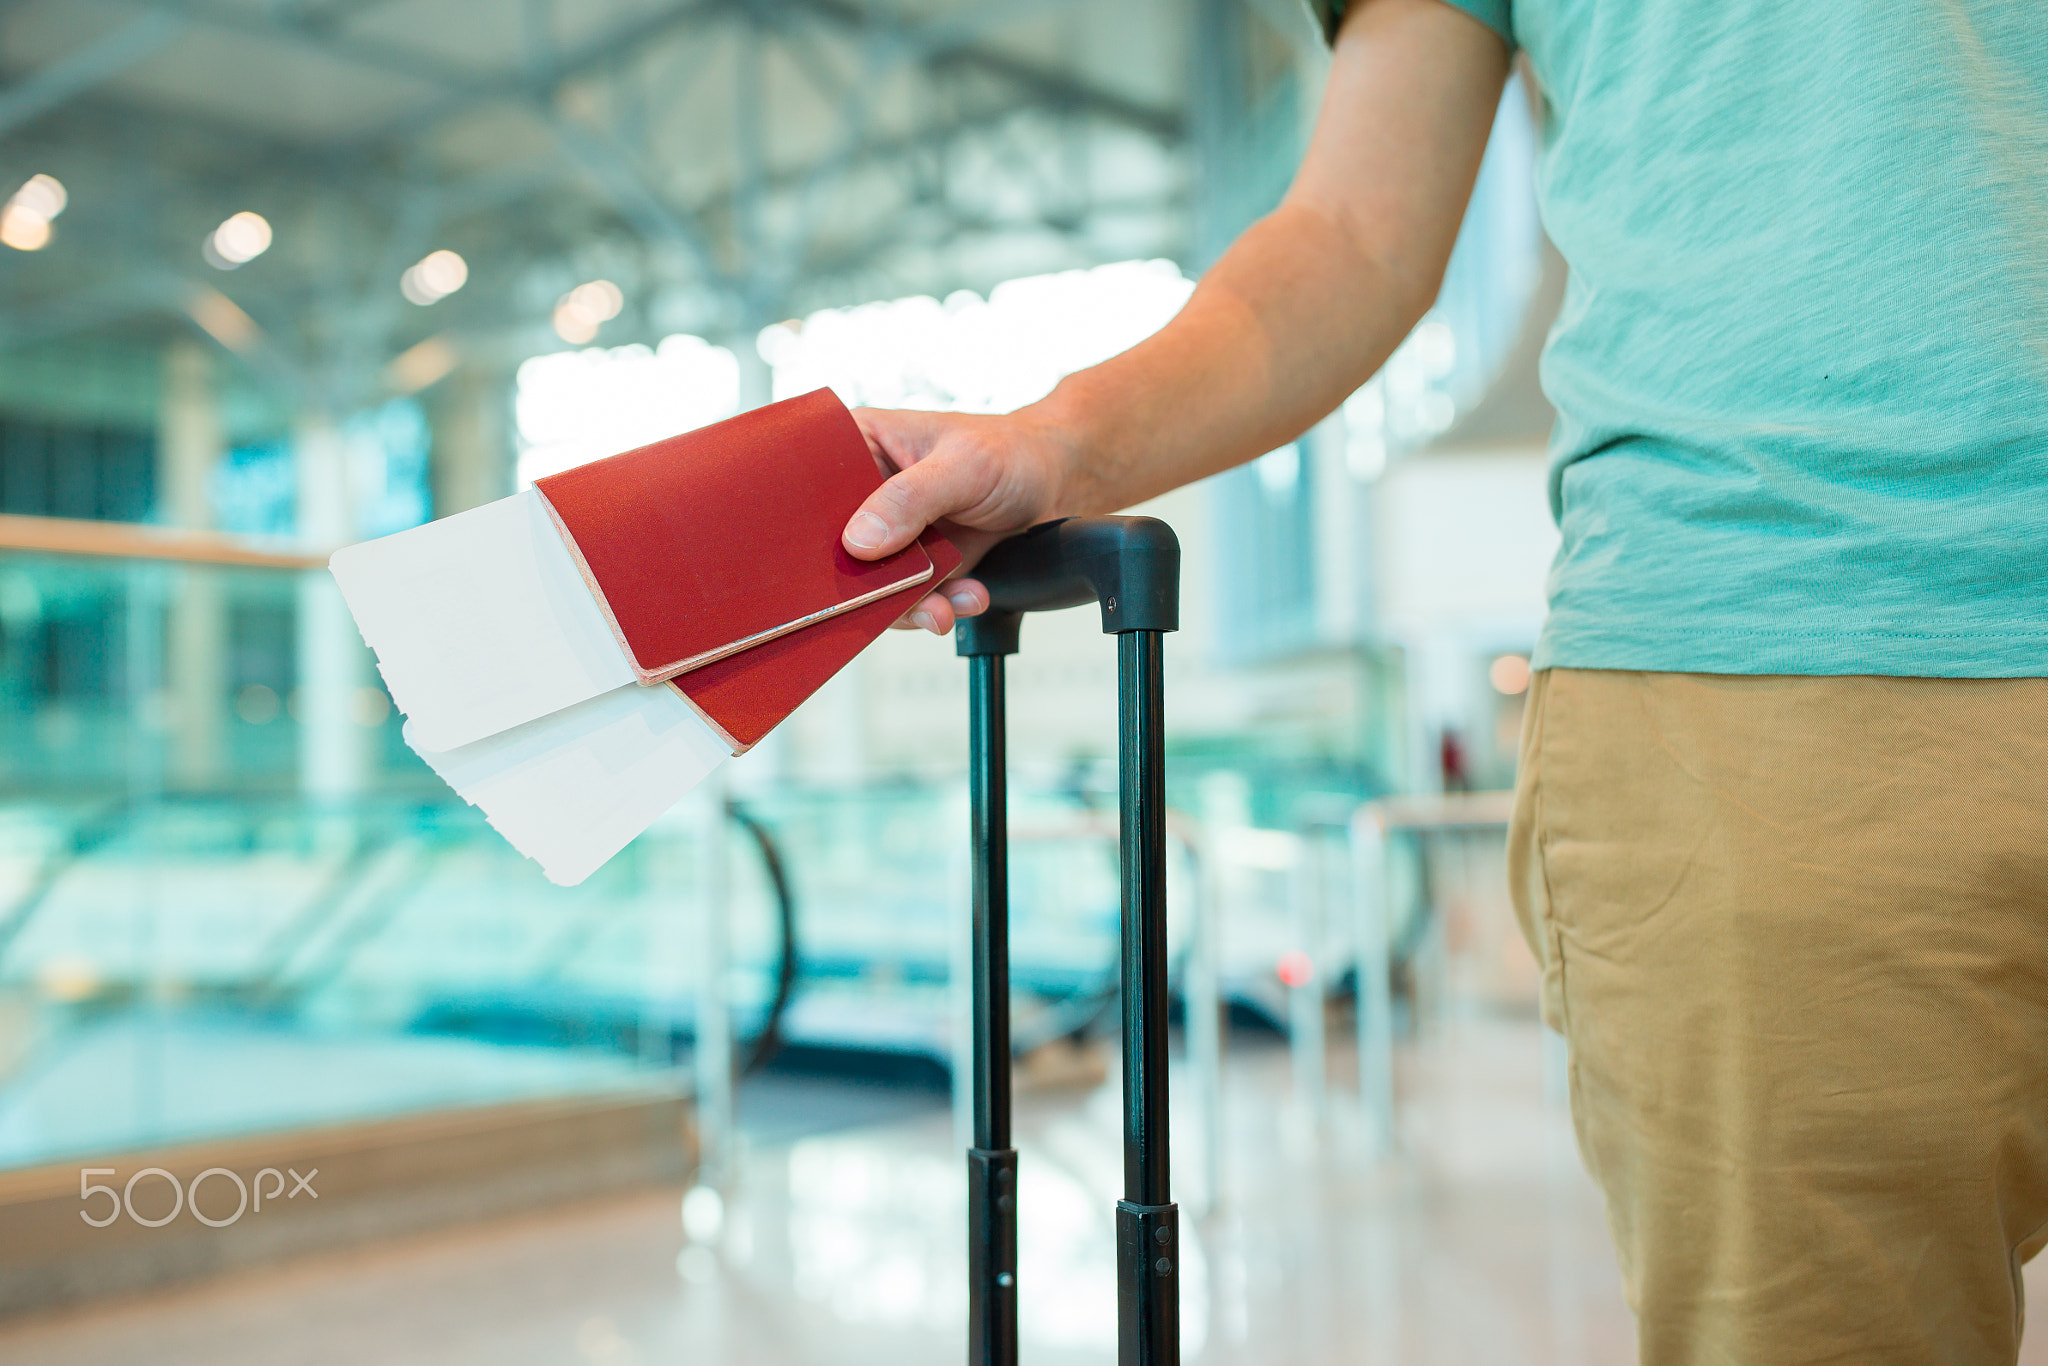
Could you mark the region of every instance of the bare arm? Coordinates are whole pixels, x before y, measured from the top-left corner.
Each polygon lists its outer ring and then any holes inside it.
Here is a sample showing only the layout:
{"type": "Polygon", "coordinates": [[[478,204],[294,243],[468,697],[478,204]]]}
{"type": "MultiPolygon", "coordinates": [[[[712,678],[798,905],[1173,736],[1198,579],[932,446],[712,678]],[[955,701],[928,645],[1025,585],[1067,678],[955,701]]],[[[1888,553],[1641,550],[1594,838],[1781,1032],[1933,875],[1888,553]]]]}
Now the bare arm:
{"type": "MultiPolygon", "coordinates": [[[[1184,309],[1162,331],[1117,357],[1066,378],[1042,401],[1003,417],[869,410],[855,414],[878,456],[897,471],[849,521],[844,544],[856,556],[874,558],[904,547],[927,525],[940,521],[972,558],[1007,534],[1051,517],[1112,511],[1251,459],[1302,434],[1373,374],[1434,300],[1475,178],[1510,60],[1493,32],[1440,0],[1369,0],[1348,18],[1338,40],[1318,124],[1302,166],[1281,206],[1246,232],[1202,279],[1184,309]]],[[[979,585],[963,579],[924,599],[910,619],[937,632],[987,605],[979,585]]]]}

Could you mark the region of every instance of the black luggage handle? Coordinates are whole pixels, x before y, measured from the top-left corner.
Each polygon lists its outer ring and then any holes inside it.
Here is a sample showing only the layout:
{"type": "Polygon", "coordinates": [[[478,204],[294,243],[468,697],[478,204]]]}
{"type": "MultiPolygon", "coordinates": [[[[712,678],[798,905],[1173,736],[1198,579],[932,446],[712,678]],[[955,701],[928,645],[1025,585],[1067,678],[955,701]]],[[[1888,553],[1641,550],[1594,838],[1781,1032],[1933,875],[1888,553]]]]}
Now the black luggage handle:
{"type": "Polygon", "coordinates": [[[1104,630],[1118,639],[1122,1027],[1125,1182],[1118,1210],[1119,1366],[1176,1366],[1179,1360],[1178,1322],[1179,1230],[1169,1190],[1167,1107],[1168,960],[1166,934],[1162,635],[1178,627],[1179,542],[1165,522],[1143,517],[1091,517],[1045,523],[995,546],[971,573],[989,589],[991,608],[956,628],[956,653],[970,660],[970,767],[973,862],[973,1052],[974,1146],[969,1152],[970,1366],[1017,1366],[1016,1155],[1011,1140],[1004,656],[1017,652],[1022,614],[1099,602],[1104,630]]]}
{"type": "Polygon", "coordinates": [[[1100,603],[1104,633],[1113,634],[1136,630],[1171,631],[1178,629],[1179,542],[1169,525],[1149,517],[1106,516],[1066,519],[1040,524],[993,547],[971,574],[989,590],[991,605],[986,614],[962,620],[957,652],[963,656],[1016,653],[1018,621],[1022,613],[1073,607],[1093,601],[1100,603]]]}

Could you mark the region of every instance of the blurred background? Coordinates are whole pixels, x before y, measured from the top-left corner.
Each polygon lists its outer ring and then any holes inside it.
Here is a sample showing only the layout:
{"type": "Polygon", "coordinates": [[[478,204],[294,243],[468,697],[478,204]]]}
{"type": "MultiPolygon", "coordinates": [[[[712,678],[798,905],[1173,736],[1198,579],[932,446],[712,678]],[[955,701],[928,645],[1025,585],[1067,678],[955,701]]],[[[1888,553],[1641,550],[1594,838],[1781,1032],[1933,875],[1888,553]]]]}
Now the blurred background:
{"type": "MultiPolygon", "coordinates": [[[[966,676],[948,641],[892,633],[732,769],[730,800],[680,808],[580,888],[553,888],[417,761],[323,565],[332,548],[504,497],[539,476],[828,384],[849,403],[1006,412],[1162,326],[1232,237],[1278,201],[1302,149],[1328,58],[1295,0],[0,0],[0,1047],[0,1355],[11,1361],[956,1361],[965,1331],[963,1142],[951,1084],[963,1046],[966,676]]],[[[1190,1219],[1182,1302],[1189,1361],[1633,1361],[1620,1287],[1563,1108],[1563,1059],[1534,1022],[1534,974],[1506,906],[1500,844],[1550,552],[1536,355],[1563,286],[1532,201],[1538,93],[1511,82],[1440,299],[1384,369],[1303,440],[1142,509],[1173,524],[1186,548],[1182,631],[1166,647],[1176,993],[1175,1180],[1190,1219]]],[[[1025,1348],[1036,1361],[1110,1361],[1117,1159],[1114,653],[1087,610],[1032,619],[1010,674],[1025,1348]]]]}

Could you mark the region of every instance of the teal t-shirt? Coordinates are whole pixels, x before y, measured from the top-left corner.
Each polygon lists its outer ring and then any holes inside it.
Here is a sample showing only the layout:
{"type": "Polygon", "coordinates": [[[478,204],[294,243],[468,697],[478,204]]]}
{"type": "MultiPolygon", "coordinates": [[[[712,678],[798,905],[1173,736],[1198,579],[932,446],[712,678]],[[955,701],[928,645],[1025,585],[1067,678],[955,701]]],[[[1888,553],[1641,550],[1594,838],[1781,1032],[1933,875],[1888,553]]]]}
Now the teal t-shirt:
{"type": "Polygon", "coordinates": [[[1542,359],[1543,386],[1557,409],[1549,493],[1562,534],[1537,665],[1737,673],[2048,676],[2048,0],[1453,0],[1529,54],[1545,99],[1538,190],[1544,224],[1571,268],[1566,298],[1542,359]]]}

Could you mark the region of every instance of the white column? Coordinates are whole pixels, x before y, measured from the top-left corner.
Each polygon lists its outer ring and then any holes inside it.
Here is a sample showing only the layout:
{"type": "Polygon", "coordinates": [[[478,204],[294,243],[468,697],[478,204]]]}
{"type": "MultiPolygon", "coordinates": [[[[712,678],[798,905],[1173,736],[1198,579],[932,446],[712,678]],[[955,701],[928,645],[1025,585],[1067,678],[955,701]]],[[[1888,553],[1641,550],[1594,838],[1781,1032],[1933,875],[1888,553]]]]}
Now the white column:
{"type": "Polygon", "coordinates": [[[1302,437],[1303,457],[1308,466],[1315,563],[1315,615],[1317,640],[1330,645],[1350,645],[1362,638],[1369,615],[1364,597],[1367,579],[1363,568],[1369,532],[1362,518],[1360,490],[1347,457],[1347,429],[1341,408],[1302,437]]]}
{"type": "Polygon", "coordinates": [[[1372,1153],[1382,1154],[1392,1149],[1395,1139],[1393,1060],[1394,1052],[1391,986],[1391,893],[1383,812],[1370,804],[1353,813],[1350,831],[1356,922],[1358,998],[1356,1020],[1360,1096],[1372,1153]]]}
{"type": "MultiPolygon", "coordinates": [[[[303,574],[298,592],[296,716],[299,724],[301,791],[324,798],[346,797],[363,790],[372,765],[372,731],[357,721],[358,692],[369,684],[369,655],[333,579],[322,569],[303,574]]],[[[297,523],[300,539],[317,552],[330,550],[353,540],[354,520],[345,445],[332,423],[317,415],[304,420],[296,435],[297,523]]]]}
{"type": "Polygon", "coordinates": [[[785,723],[784,728],[792,742],[782,756],[781,780],[795,779],[838,787],[854,787],[863,781],[868,771],[866,662],[858,657],[828,682],[785,723]]]}
{"type": "Polygon", "coordinates": [[[430,411],[432,438],[430,465],[432,517],[444,517],[496,500],[512,492],[514,459],[506,422],[510,399],[500,378],[481,370],[464,366],[433,390],[430,411]]]}
{"type": "Polygon", "coordinates": [[[738,408],[742,413],[772,402],[773,370],[761,356],[758,345],[759,326],[745,329],[728,343],[738,362],[738,408]]]}
{"type": "Polygon", "coordinates": [[[182,339],[172,344],[165,356],[163,393],[159,410],[158,447],[159,503],[166,522],[172,526],[203,529],[214,525],[209,482],[225,448],[212,350],[200,343],[182,339]]]}
{"type": "MultiPolygon", "coordinates": [[[[196,566],[173,574],[164,646],[167,720],[170,729],[169,778],[180,787],[206,787],[218,782],[224,772],[228,642],[225,604],[217,571],[196,566]]],[[[188,529],[210,529],[214,523],[209,484],[225,450],[213,350],[195,341],[179,340],[166,353],[158,426],[157,463],[160,515],[168,525],[188,529]]]]}

